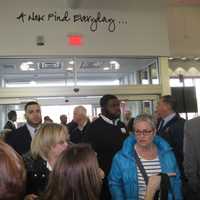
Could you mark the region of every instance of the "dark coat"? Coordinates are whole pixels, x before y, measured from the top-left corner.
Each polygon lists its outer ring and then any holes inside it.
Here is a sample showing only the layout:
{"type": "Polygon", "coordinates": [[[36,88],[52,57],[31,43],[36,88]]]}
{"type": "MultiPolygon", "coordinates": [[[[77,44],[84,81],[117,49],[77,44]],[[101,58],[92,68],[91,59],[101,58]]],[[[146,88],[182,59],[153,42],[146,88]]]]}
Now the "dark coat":
{"type": "Polygon", "coordinates": [[[165,124],[161,130],[159,130],[158,135],[159,135],[167,141],[171,146],[175,155],[179,168],[183,177],[184,174],[183,169],[183,149],[184,131],[184,127],[185,119],[182,118],[177,114],[169,121],[165,124]]]}
{"type": "Polygon", "coordinates": [[[105,174],[105,177],[103,181],[103,187],[101,196],[101,200],[110,200],[111,198],[108,187],[107,180],[107,176],[109,172],[111,166],[112,160],[116,152],[121,149],[123,142],[127,135],[124,122],[119,121],[117,125],[117,126],[110,124],[102,119],[100,116],[98,119],[91,123],[90,127],[87,132],[86,139],[86,141],[90,143],[96,152],[100,167],[101,168],[102,168],[105,174]],[[125,132],[124,134],[122,131],[123,129],[125,132]]]}
{"type": "Polygon", "coordinates": [[[27,181],[26,190],[26,194],[35,194],[41,196],[39,195],[43,194],[47,186],[49,175],[50,172],[49,171],[47,167],[47,162],[45,161],[40,157],[39,157],[35,159],[32,156],[30,152],[23,156],[24,161],[27,172],[27,181]]]}
{"type": "Polygon", "coordinates": [[[190,120],[185,123],[185,127],[184,150],[184,168],[186,176],[188,180],[188,199],[195,200],[199,200],[200,198],[200,117],[197,117],[190,120]]]}
{"type": "Polygon", "coordinates": [[[32,139],[28,129],[26,125],[23,126],[13,131],[9,134],[8,135],[5,139],[6,143],[7,143],[11,146],[21,155],[27,153],[30,149],[30,147],[32,139]]]}
{"type": "Polygon", "coordinates": [[[73,130],[77,127],[77,123],[72,120],[71,122],[70,122],[66,125],[68,129],[69,135],[71,135],[73,130]]]}
{"type": "Polygon", "coordinates": [[[85,135],[86,135],[91,123],[90,122],[89,120],[88,120],[84,128],[82,129],[84,130],[80,130],[78,127],[74,128],[74,129],[71,133],[70,138],[71,142],[76,143],[81,143],[85,141],[85,135]]]}
{"type": "Polygon", "coordinates": [[[4,129],[16,130],[16,128],[15,123],[14,125],[11,121],[7,121],[4,127],[4,129]]]}

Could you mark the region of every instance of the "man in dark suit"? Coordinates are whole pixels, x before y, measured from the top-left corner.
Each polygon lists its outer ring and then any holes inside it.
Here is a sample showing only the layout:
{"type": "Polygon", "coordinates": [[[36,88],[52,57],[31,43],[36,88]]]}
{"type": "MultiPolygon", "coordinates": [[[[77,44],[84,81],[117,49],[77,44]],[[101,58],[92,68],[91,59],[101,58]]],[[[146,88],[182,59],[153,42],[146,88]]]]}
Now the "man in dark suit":
{"type": "Polygon", "coordinates": [[[12,110],[9,112],[8,113],[8,120],[5,125],[4,128],[4,129],[8,129],[12,131],[16,129],[16,127],[14,123],[17,119],[17,115],[16,111],[12,110]]]}
{"type": "Polygon", "coordinates": [[[32,102],[28,102],[25,106],[25,115],[26,121],[27,121],[25,125],[11,132],[5,139],[5,141],[15,149],[20,155],[27,153],[30,149],[30,147],[32,139],[40,125],[42,121],[40,105],[36,102],[34,101],[30,101],[32,102]]]}
{"type": "Polygon", "coordinates": [[[90,122],[87,116],[87,111],[85,107],[81,106],[78,106],[74,108],[73,117],[74,122],[76,122],[78,126],[72,130],[72,132],[70,134],[70,140],[74,143],[79,143],[84,142],[85,135],[86,135],[88,130],[90,126],[90,122]]]}
{"type": "Polygon", "coordinates": [[[185,120],[179,116],[180,115],[176,113],[176,102],[175,98],[170,95],[166,95],[161,97],[157,106],[157,112],[160,118],[158,126],[158,132],[156,133],[162,137],[170,144],[173,149],[178,164],[181,172],[182,176],[184,176],[183,169],[183,148],[184,130],[184,126],[185,120]]]}
{"type": "Polygon", "coordinates": [[[103,181],[103,188],[100,200],[109,200],[111,199],[111,195],[110,195],[107,183],[107,176],[109,172],[111,165],[113,157],[118,150],[122,147],[122,144],[127,135],[126,129],[124,123],[120,121],[120,113],[121,115],[120,106],[120,102],[116,96],[112,95],[105,95],[100,99],[101,113],[101,114],[99,118],[98,118],[93,122],[91,124],[87,132],[86,137],[87,142],[91,143],[92,146],[97,153],[97,157],[99,162],[100,167],[104,171],[105,175],[105,177],[103,181]]]}
{"type": "Polygon", "coordinates": [[[190,120],[185,123],[185,127],[184,150],[184,169],[188,182],[188,199],[195,200],[199,200],[200,198],[200,117],[197,117],[190,120]]]}

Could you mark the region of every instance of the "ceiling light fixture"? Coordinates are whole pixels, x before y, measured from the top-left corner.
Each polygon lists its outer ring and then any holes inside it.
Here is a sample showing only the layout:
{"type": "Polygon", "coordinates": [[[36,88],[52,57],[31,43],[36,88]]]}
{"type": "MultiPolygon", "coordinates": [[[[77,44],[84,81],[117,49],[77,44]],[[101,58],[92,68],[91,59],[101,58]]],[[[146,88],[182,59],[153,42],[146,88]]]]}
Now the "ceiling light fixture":
{"type": "Polygon", "coordinates": [[[37,85],[36,81],[33,80],[29,82],[31,83],[29,84],[33,85],[37,85]]]}
{"type": "Polygon", "coordinates": [[[73,67],[67,67],[68,72],[69,71],[73,71],[73,67]]]}
{"type": "Polygon", "coordinates": [[[199,61],[200,59],[200,57],[195,57],[194,59],[195,61],[199,61]]]}
{"type": "Polygon", "coordinates": [[[76,63],[72,60],[70,61],[69,62],[70,65],[74,65],[76,63]]]}
{"type": "Polygon", "coordinates": [[[169,57],[168,60],[173,60],[174,58],[173,57],[169,57]]]}
{"type": "Polygon", "coordinates": [[[110,61],[111,68],[115,68],[113,69],[118,70],[120,69],[120,64],[116,61],[112,60],[114,61],[110,61]]]}
{"type": "Polygon", "coordinates": [[[182,57],[182,58],[180,59],[184,61],[188,59],[186,57],[182,57]]]}
{"type": "Polygon", "coordinates": [[[31,62],[24,62],[20,65],[20,69],[23,71],[34,71],[35,70],[33,67],[32,69],[30,65],[33,65],[34,63],[30,61],[31,62]]]}
{"type": "Polygon", "coordinates": [[[103,70],[106,71],[110,69],[109,67],[104,67],[103,70]]]}

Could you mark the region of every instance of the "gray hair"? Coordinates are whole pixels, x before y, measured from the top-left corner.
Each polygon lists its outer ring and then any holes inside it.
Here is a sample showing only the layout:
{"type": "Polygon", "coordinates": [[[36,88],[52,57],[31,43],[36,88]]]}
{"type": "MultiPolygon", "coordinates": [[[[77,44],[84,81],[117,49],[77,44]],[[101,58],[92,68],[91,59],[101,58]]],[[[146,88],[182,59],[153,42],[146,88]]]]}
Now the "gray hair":
{"type": "Polygon", "coordinates": [[[154,130],[156,127],[155,120],[152,115],[148,114],[141,114],[137,116],[134,120],[134,128],[136,124],[142,121],[143,121],[147,122],[154,130]]]}
{"type": "Polygon", "coordinates": [[[86,116],[87,116],[87,111],[85,107],[83,106],[77,106],[74,108],[74,112],[78,112],[78,113],[83,115],[86,116]]]}

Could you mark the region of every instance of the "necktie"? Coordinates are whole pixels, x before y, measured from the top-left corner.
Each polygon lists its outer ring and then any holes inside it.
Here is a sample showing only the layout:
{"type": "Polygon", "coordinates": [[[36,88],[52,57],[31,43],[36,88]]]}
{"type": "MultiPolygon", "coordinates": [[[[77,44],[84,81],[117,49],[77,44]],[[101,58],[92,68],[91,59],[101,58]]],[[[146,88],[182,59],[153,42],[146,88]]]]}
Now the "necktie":
{"type": "Polygon", "coordinates": [[[37,133],[38,129],[36,127],[34,130],[34,133],[37,133]]]}
{"type": "Polygon", "coordinates": [[[159,134],[162,129],[164,124],[164,122],[163,118],[160,122],[159,129],[158,127],[158,132],[159,134]]]}

